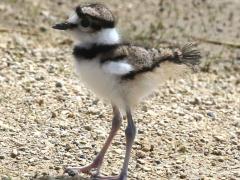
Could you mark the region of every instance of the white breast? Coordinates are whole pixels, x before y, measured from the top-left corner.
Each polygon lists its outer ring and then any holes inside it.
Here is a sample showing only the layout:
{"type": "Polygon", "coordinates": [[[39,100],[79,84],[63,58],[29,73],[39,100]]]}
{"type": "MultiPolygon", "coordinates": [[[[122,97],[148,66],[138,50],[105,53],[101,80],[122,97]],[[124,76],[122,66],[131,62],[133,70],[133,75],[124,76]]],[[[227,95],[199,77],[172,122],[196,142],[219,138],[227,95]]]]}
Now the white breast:
{"type": "Polygon", "coordinates": [[[124,101],[122,97],[120,81],[118,76],[107,71],[105,70],[109,68],[103,68],[105,67],[101,65],[98,60],[82,60],[80,61],[76,61],[77,73],[84,84],[91,90],[99,96],[110,101],[115,103],[120,106],[123,106],[124,102],[122,101],[124,101]]]}
{"type": "Polygon", "coordinates": [[[95,60],[82,60],[76,62],[77,70],[77,72],[83,82],[92,90],[99,95],[103,96],[104,93],[105,95],[106,90],[111,89],[114,83],[115,83],[115,79],[114,76],[106,74],[101,67],[99,63],[95,60]]]}
{"type": "Polygon", "coordinates": [[[175,69],[175,74],[177,74],[176,69],[180,69],[180,65],[178,68],[172,68],[169,62],[166,68],[164,62],[161,67],[152,72],[148,72],[140,74],[132,80],[126,81],[121,81],[120,76],[128,73],[133,70],[132,66],[128,64],[126,60],[115,62],[109,62],[101,65],[97,59],[93,59],[91,60],[82,60],[76,61],[77,72],[82,81],[94,92],[99,96],[112,102],[119,107],[122,111],[128,106],[133,107],[144,97],[151,93],[153,89],[155,89],[159,83],[164,81],[170,78],[169,74],[174,74],[170,69],[175,69]]]}

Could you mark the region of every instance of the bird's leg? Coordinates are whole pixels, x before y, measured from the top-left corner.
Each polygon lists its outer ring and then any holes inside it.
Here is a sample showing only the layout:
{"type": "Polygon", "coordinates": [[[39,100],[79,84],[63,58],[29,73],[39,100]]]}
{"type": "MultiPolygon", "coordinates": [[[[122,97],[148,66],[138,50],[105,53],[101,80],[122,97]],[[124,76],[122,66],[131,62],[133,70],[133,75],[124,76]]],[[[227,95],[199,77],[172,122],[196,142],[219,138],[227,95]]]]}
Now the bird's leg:
{"type": "Polygon", "coordinates": [[[126,111],[127,119],[127,128],[125,129],[126,141],[126,149],[124,161],[123,166],[121,171],[119,180],[123,180],[127,179],[128,164],[129,164],[130,157],[131,151],[134,141],[136,134],[136,127],[132,118],[132,116],[130,108],[129,107],[126,111]]]}
{"type": "Polygon", "coordinates": [[[126,149],[124,161],[122,169],[120,175],[116,176],[100,176],[96,176],[96,180],[126,180],[127,178],[128,165],[129,163],[132,146],[135,138],[136,132],[136,127],[133,121],[131,111],[129,107],[126,112],[127,116],[127,128],[125,129],[126,141],[126,149]]]}
{"type": "Polygon", "coordinates": [[[114,105],[112,105],[113,111],[112,127],[110,133],[101,150],[91,164],[81,167],[69,167],[65,169],[64,173],[66,173],[72,176],[79,173],[84,173],[98,175],[99,173],[100,168],[102,164],[104,156],[118,130],[119,130],[121,124],[122,118],[121,114],[118,108],[114,105]],[[95,172],[92,172],[92,170],[95,170],[95,172]]]}

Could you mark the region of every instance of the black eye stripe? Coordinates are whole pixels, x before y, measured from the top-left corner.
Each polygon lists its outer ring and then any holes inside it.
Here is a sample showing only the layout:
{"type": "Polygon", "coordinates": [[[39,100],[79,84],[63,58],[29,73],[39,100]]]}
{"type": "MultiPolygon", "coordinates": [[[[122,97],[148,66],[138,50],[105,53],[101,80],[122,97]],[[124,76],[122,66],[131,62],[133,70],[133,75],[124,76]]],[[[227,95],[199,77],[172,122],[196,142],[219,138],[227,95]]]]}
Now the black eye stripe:
{"type": "Polygon", "coordinates": [[[90,26],[90,21],[86,18],[85,18],[81,20],[81,26],[85,27],[85,28],[90,26]]]}
{"type": "Polygon", "coordinates": [[[72,29],[77,28],[78,25],[73,23],[68,23],[69,27],[69,29],[72,29]]]}
{"type": "Polygon", "coordinates": [[[91,26],[94,30],[100,30],[101,28],[101,26],[95,23],[92,23],[91,26]]]}

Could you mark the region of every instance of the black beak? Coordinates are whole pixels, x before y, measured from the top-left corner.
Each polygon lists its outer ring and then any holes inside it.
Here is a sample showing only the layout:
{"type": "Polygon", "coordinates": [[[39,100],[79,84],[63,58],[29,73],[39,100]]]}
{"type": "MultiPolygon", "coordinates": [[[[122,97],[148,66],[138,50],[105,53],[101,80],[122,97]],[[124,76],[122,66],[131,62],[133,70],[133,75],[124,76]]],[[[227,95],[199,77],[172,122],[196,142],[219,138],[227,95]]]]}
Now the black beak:
{"type": "Polygon", "coordinates": [[[54,29],[61,30],[65,30],[72,29],[78,26],[77,25],[77,24],[70,23],[66,22],[62,23],[60,23],[53,26],[51,27],[54,29]]]}

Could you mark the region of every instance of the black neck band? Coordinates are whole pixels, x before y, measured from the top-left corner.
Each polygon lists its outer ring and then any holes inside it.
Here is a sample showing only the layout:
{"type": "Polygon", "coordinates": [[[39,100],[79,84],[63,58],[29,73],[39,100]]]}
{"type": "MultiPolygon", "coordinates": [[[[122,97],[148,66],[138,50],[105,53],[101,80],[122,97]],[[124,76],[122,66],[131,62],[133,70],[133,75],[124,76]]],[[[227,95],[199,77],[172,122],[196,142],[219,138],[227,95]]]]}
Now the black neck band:
{"type": "Polygon", "coordinates": [[[74,57],[79,58],[90,59],[94,58],[100,54],[105,53],[106,53],[113,50],[119,46],[119,44],[95,44],[91,45],[92,46],[86,48],[86,47],[75,46],[73,50],[73,53],[74,57]]]}

